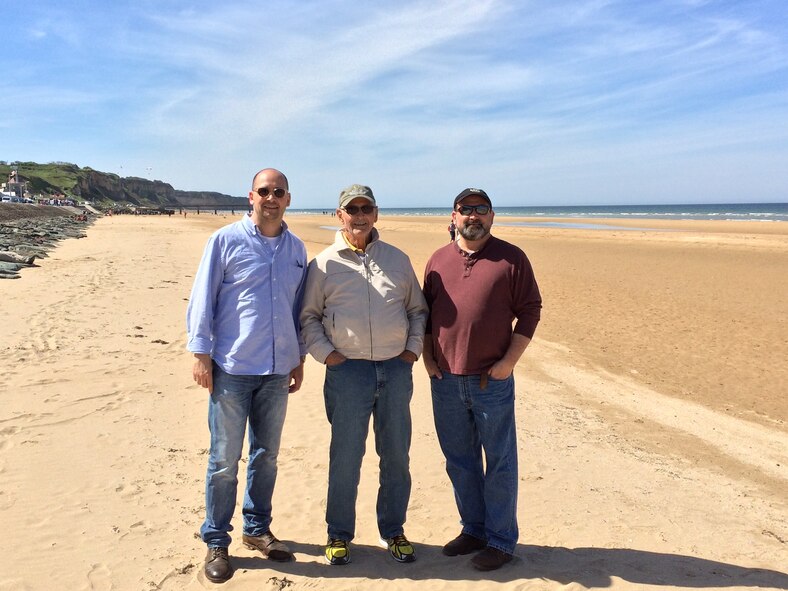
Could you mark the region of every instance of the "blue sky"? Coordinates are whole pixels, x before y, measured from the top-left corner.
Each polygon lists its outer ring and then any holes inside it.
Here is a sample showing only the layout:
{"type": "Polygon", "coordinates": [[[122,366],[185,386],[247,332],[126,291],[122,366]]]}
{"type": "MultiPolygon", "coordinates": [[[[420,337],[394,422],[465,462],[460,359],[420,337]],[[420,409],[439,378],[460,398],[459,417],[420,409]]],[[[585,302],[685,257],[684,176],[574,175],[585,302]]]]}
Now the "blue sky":
{"type": "Polygon", "coordinates": [[[566,1],[557,0],[303,1],[59,0],[4,0],[1,61],[4,81],[0,95],[0,160],[66,161],[121,175],[156,178],[184,190],[211,190],[241,196],[247,193],[252,174],[266,165],[282,169],[290,179],[294,207],[334,207],[340,189],[355,182],[371,185],[382,207],[446,205],[465,186],[483,187],[498,205],[552,205],[788,201],[788,3],[784,0],[723,1],[687,0],[566,1]]]}

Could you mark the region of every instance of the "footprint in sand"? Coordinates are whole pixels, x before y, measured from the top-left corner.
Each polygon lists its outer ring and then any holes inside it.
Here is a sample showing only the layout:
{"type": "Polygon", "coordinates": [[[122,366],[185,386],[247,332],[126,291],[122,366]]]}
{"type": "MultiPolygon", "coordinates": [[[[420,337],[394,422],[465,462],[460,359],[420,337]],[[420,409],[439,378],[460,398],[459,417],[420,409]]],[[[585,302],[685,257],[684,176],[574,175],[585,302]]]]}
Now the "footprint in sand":
{"type": "Polygon", "coordinates": [[[46,515],[48,516],[38,517],[32,514],[27,520],[27,526],[32,529],[43,529],[47,531],[51,531],[52,516],[46,515]]]}
{"type": "Polygon", "coordinates": [[[31,591],[32,588],[27,585],[22,579],[12,578],[14,579],[5,579],[0,582],[0,591],[31,591]]]}
{"type": "MultiPolygon", "coordinates": [[[[151,529],[149,525],[144,519],[127,526],[127,531],[118,535],[118,539],[123,539],[131,535],[131,536],[148,535],[151,529]]],[[[117,526],[113,526],[113,530],[116,533],[120,533],[121,529],[117,526]]]]}
{"type": "Polygon", "coordinates": [[[87,576],[89,587],[92,591],[109,591],[113,586],[111,580],[111,572],[105,564],[92,564],[87,576]]]}
{"type": "MultiPolygon", "coordinates": [[[[3,427],[5,428],[0,429],[0,436],[10,436],[15,434],[19,432],[20,428],[16,426],[3,427]]],[[[3,440],[2,443],[6,443],[7,440],[3,440]]]]}
{"type": "MultiPolygon", "coordinates": [[[[10,508],[15,504],[16,500],[12,495],[4,491],[0,491],[0,510],[6,510],[10,508]]],[[[2,470],[0,470],[0,473],[2,473],[2,470]]]]}

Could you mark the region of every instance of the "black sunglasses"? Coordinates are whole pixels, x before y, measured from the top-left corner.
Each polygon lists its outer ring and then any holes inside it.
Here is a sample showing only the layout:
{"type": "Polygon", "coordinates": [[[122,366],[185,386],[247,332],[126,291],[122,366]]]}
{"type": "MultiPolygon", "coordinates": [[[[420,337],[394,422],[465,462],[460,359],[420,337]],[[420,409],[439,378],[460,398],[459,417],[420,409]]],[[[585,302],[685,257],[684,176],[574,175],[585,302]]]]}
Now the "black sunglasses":
{"type": "Polygon", "coordinates": [[[272,192],[275,197],[280,199],[284,197],[287,193],[287,189],[277,187],[272,190],[267,187],[261,187],[255,190],[262,198],[267,198],[272,192]]]}
{"type": "Polygon", "coordinates": [[[475,211],[479,215],[486,215],[491,209],[490,205],[481,204],[479,205],[458,205],[457,210],[460,214],[464,216],[468,216],[475,211]]]}
{"type": "Polygon", "coordinates": [[[359,206],[349,205],[341,208],[350,215],[355,215],[359,213],[359,211],[365,214],[370,214],[374,212],[376,206],[370,205],[365,205],[359,206]]]}

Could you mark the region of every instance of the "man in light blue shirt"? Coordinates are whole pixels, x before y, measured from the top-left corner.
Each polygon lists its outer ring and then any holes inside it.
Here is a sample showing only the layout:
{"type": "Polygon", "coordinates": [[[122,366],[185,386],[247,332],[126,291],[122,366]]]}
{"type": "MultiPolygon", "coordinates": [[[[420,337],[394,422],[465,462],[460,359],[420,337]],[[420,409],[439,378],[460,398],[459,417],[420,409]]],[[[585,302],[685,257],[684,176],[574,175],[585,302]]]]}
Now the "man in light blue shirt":
{"type": "Polygon", "coordinates": [[[302,241],[289,231],[283,217],[291,199],[287,178],[275,169],[263,169],[255,175],[249,195],[252,211],[240,220],[216,231],[208,241],[195,279],[187,312],[188,350],[194,354],[193,379],[210,393],[208,414],[211,442],[206,482],[206,517],[200,533],[208,548],[204,569],[206,577],[213,582],[223,582],[233,576],[228,551],[237,491],[237,475],[247,421],[249,425],[249,453],[243,511],[243,544],[272,560],[287,561],[293,558],[291,551],[270,532],[271,502],[277,471],[277,458],[289,393],[297,392],[302,382],[305,351],[298,319],[306,276],[306,250],[302,241]]]}

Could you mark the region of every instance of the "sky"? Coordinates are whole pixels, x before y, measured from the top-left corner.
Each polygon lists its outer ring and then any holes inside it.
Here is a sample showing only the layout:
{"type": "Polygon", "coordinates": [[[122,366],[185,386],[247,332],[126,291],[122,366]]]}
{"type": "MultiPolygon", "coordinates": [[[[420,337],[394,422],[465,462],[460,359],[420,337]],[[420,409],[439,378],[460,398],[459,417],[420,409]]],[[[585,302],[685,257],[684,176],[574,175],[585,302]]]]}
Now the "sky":
{"type": "Polygon", "coordinates": [[[101,171],[160,180],[183,190],[205,190],[245,197],[254,174],[263,167],[277,167],[289,177],[293,208],[334,208],[341,189],[355,182],[371,186],[381,207],[447,206],[464,187],[483,187],[497,206],[788,202],[788,3],[784,0],[476,0],[320,1],[203,0],[3,0],[2,83],[0,90],[0,161],[71,162],[101,171]]]}

